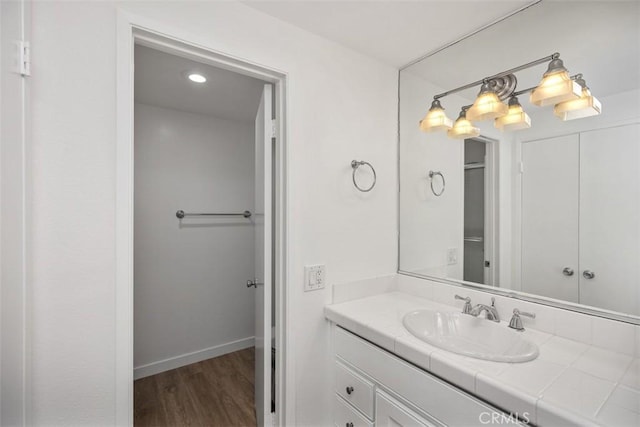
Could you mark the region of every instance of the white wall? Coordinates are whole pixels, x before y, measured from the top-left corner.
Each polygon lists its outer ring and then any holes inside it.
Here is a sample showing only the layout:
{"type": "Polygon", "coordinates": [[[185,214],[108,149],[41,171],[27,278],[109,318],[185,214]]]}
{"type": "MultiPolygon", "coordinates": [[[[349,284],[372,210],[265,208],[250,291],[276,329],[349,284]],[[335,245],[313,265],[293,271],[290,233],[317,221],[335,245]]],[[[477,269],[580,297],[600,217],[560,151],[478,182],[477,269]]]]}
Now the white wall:
{"type": "MultiPolygon", "coordinates": [[[[449,139],[445,132],[424,133],[419,128],[419,121],[423,118],[430,106],[432,97],[443,90],[408,71],[403,71],[401,75],[400,98],[400,157],[401,161],[400,194],[400,270],[461,280],[463,276],[463,202],[464,184],[463,179],[464,141],[449,139]],[[442,172],[446,183],[444,193],[438,197],[432,193],[428,174],[430,170],[442,172]],[[447,250],[457,248],[458,254],[458,264],[447,266],[447,250]]],[[[459,113],[445,101],[444,105],[447,116],[454,120],[459,113]]],[[[437,192],[441,189],[441,177],[436,177],[433,184],[437,192]]]]}
{"type": "MultiPolygon", "coordinates": [[[[253,211],[254,149],[253,123],[228,120],[137,103],[135,107],[135,143],[134,300],[134,367],[157,364],[142,371],[147,374],[174,367],[173,363],[156,364],[161,361],[201,351],[200,360],[226,349],[203,351],[215,347],[229,347],[226,351],[237,350],[236,341],[244,340],[243,347],[252,346],[254,333],[254,291],[246,287],[245,282],[253,277],[253,221],[242,218],[186,218],[179,222],[174,211],[181,209],[187,212],[234,212],[253,211]]],[[[193,357],[187,357],[181,363],[193,362],[193,357]]]]}
{"type": "MultiPolygon", "coordinates": [[[[234,2],[210,3],[137,2],[118,5],[127,11],[193,35],[204,46],[288,72],[289,212],[289,290],[291,301],[292,349],[295,418],[288,421],[293,425],[327,425],[330,421],[329,329],[321,310],[331,299],[331,288],[303,294],[303,265],[326,262],[328,284],[391,274],[396,271],[397,249],[396,160],[397,70],[234,2]],[[378,184],[371,193],[361,194],[352,187],[350,161],[355,158],[372,162],[378,173],[378,184]]],[[[32,156],[28,158],[33,182],[29,197],[33,214],[31,248],[33,328],[33,422],[37,425],[103,425],[115,423],[115,293],[115,200],[116,80],[115,51],[117,6],[108,2],[38,2],[33,5],[32,59],[33,63],[32,156]]]]}

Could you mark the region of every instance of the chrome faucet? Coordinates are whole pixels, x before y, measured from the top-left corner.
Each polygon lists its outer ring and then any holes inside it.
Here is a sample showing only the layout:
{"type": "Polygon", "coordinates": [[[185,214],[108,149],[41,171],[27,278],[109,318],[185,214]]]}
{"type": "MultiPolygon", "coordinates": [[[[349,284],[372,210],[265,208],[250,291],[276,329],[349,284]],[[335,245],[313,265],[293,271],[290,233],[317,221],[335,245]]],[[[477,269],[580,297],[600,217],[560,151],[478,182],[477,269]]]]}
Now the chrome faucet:
{"type": "Polygon", "coordinates": [[[486,313],[486,319],[499,323],[500,321],[499,313],[495,307],[495,298],[491,297],[491,307],[483,304],[478,304],[474,307],[472,309],[469,314],[477,318],[484,310],[486,313]]]}

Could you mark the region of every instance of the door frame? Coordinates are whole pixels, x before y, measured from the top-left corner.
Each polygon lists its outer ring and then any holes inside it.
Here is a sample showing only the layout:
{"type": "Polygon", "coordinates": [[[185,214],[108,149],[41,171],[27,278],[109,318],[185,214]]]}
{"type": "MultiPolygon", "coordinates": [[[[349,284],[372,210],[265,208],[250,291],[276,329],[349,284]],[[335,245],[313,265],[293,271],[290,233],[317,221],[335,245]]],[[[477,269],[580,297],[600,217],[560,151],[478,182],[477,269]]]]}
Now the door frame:
{"type": "Polygon", "coordinates": [[[292,347],[289,329],[290,307],[287,289],[289,271],[288,216],[289,211],[287,178],[289,151],[287,141],[287,72],[259,65],[250,60],[238,57],[231,52],[220,52],[210,48],[193,34],[118,10],[117,21],[117,119],[116,164],[116,267],[115,286],[116,292],[115,393],[116,425],[133,425],[133,257],[134,161],[133,157],[134,147],[133,129],[134,123],[134,46],[138,44],[256,78],[272,84],[274,88],[276,124],[275,173],[273,188],[275,195],[274,212],[275,228],[274,232],[275,306],[276,321],[275,336],[277,345],[276,360],[276,409],[273,425],[287,425],[287,420],[294,420],[294,407],[286,402],[294,402],[293,363],[288,363],[288,350],[292,347]]]}
{"type": "Polygon", "coordinates": [[[0,3],[0,39],[2,43],[0,50],[3,59],[9,59],[1,64],[0,78],[3,86],[3,92],[0,98],[0,188],[0,369],[0,425],[28,426],[32,424],[32,298],[30,228],[32,210],[29,197],[31,186],[30,172],[31,134],[30,94],[31,90],[30,73],[15,66],[12,61],[18,62],[17,53],[18,41],[28,42],[31,31],[31,2],[26,0],[0,3]]]}
{"type": "MultiPolygon", "coordinates": [[[[499,287],[498,276],[494,273],[498,271],[499,259],[499,220],[498,216],[499,212],[498,187],[499,183],[496,165],[498,164],[498,152],[497,145],[500,141],[481,135],[463,140],[474,140],[485,144],[484,189],[485,210],[484,233],[484,246],[485,260],[490,259],[490,267],[484,267],[484,281],[487,286],[499,287]]],[[[464,147],[463,150],[463,169],[462,171],[464,184],[464,147]]],[[[464,192],[462,196],[464,206],[464,192]]]]}

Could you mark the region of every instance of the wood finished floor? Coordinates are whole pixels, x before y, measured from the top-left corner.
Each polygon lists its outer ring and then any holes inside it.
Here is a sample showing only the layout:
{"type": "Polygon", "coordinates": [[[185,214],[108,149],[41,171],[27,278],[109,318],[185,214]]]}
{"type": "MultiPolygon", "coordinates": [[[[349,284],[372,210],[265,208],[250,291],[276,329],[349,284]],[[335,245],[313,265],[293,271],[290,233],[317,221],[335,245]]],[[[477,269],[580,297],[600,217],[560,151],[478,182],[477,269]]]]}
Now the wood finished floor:
{"type": "Polygon", "coordinates": [[[214,426],[218,427],[237,426],[256,426],[254,403],[254,349],[250,348],[140,379],[134,382],[134,425],[140,427],[152,426],[157,427],[172,426],[214,426]]]}

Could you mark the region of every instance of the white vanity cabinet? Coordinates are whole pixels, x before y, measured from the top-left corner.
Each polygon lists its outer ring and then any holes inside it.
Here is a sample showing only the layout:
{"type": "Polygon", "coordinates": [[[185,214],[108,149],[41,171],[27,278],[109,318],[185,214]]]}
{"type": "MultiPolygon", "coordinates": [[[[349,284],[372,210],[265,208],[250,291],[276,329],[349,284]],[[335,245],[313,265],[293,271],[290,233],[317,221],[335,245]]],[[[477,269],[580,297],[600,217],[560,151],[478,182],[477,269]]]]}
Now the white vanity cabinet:
{"type": "Polygon", "coordinates": [[[334,425],[338,427],[377,426],[464,426],[481,425],[483,420],[500,419],[502,424],[521,425],[513,418],[482,401],[426,372],[338,326],[334,326],[334,369],[335,373],[334,392],[334,425]]]}

